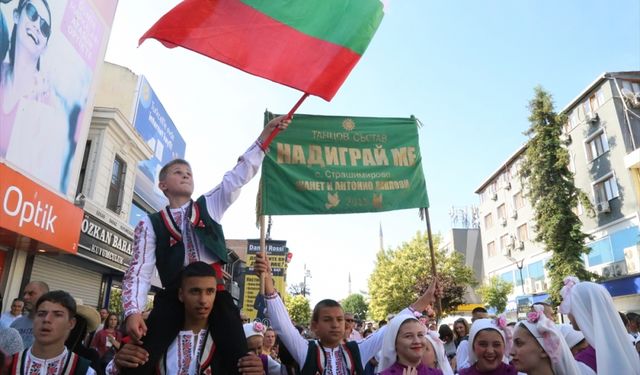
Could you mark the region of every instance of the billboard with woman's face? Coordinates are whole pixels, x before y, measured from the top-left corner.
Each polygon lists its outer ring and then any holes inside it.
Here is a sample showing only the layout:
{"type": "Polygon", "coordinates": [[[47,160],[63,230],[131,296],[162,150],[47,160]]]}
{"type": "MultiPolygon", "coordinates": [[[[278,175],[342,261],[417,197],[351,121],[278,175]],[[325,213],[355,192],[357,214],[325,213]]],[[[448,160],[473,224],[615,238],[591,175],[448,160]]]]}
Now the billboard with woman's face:
{"type": "Polygon", "coordinates": [[[77,172],[76,164],[81,161],[78,144],[84,145],[91,116],[96,69],[102,64],[116,5],[118,0],[0,0],[0,159],[5,159],[8,164],[64,195],[68,195],[70,185],[77,172]]]}

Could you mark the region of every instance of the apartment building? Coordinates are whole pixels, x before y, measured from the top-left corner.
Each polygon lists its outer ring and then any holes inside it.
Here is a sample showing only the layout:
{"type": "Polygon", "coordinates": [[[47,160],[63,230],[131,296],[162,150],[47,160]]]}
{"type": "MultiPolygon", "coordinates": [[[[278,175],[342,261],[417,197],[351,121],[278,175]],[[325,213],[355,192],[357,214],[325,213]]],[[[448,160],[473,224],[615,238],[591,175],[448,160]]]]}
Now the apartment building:
{"type": "MultiPolygon", "coordinates": [[[[639,252],[640,232],[639,228],[640,174],[640,72],[603,73],[560,111],[569,117],[563,134],[570,156],[570,170],[574,173],[576,186],[587,193],[593,205],[595,214],[580,206],[575,209],[583,224],[583,230],[593,237],[588,244],[592,251],[584,259],[588,269],[602,276],[602,283],[611,293],[619,310],[637,309],[640,304],[640,257],[639,252]]],[[[525,143],[474,191],[479,195],[483,254],[485,277],[498,276],[514,284],[514,291],[509,297],[508,312],[546,298],[549,281],[545,265],[550,256],[541,243],[535,243],[533,211],[523,192],[522,182],[518,176],[518,168],[526,149],[525,143]]]]}

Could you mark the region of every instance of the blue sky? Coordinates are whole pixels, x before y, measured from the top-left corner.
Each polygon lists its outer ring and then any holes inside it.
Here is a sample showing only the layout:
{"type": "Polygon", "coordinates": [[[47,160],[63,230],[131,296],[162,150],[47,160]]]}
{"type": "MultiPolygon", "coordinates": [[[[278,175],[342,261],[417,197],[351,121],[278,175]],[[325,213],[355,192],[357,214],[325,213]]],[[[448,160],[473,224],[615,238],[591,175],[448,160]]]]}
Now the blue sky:
{"type": "MultiPolygon", "coordinates": [[[[331,102],[311,97],[299,108],[300,113],[331,115],[417,117],[425,124],[419,131],[422,156],[431,205],[433,231],[445,233],[450,227],[449,207],[477,204],[476,187],[525,141],[523,132],[528,126],[527,104],[536,85],[541,85],[553,94],[558,111],[604,71],[640,70],[640,3],[636,0],[533,0],[457,1],[389,0],[381,26],[361,61],[331,102]]],[[[299,92],[250,75],[183,49],[166,49],[153,40],[136,49],[138,38],[163,14],[179,1],[137,0],[119,2],[106,59],[146,76],[186,141],[188,158],[192,163],[196,180],[196,192],[201,193],[214,186],[259,133],[265,108],[280,113],[287,111],[300,96],[299,92]]],[[[383,227],[385,247],[397,247],[425,228],[414,209],[393,212],[354,215],[274,217],[273,238],[287,241],[294,254],[288,278],[291,283],[302,281],[303,264],[312,271],[311,302],[326,298],[344,298],[348,291],[347,279],[350,271],[353,291],[364,290],[379,247],[379,223],[383,227]]],[[[248,185],[222,221],[227,238],[255,238],[260,234],[254,225],[257,178],[248,185]]]]}

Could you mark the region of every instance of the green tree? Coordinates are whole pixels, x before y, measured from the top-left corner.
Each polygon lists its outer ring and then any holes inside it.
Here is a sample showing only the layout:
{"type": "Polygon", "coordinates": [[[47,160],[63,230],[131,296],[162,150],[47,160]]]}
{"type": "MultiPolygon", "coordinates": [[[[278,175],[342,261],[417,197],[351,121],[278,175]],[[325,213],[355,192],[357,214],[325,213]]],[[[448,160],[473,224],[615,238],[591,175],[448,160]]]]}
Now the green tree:
{"type": "Polygon", "coordinates": [[[113,313],[117,314],[118,316],[122,316],[123,311],[122,298],[122,290],[114,287],[115,288],[111,288],[111,293],[109,299],[109,303],[108,310],[113,313]]]}
{"type": "MultiPolygon", "coordinates": [[[[369,306],[370,316],[376,320],[385,319],[389,313],[396,313],[415,301],[426,289],[431,280],[431,265],[427,242],[428,238],[426,233],[418,232],[412,240],[404,243],[395,250],[380,251],[377,255],[375,268],[369,279],[369,290],[371,298],[369,306]]],[[[461,253],[446,254],[440,251],[436,251],[436,269],[439,277],[445,288],[445,294],[442,300],[442,306],[445,313],[452,311],[459,305],[464,303],[464,292],[466,287],[477,285],[471,269],[465,265],[461,253]]],[[[438,248],[440,238],[437,234],[434,238],[434,247],[438,248]]]]}
{"type": "Polygon", "coordinates": [[[311,311],[309,301],[308,299],[301,295],[296,295],[285,299],[285,304],[290,316],[291,320],[298,324],[307,325],[309,324],[311,317],[311,311]]]}
{"type": "Polygon", "coordinates": [[[504,312],[508,301],[508,296],[513,290],[513,284],[504,280],[498,276],[494,276],[489,279],[487,284],[481,286],[477,290],[485,304],[496,309],[498,313],[504,312]]]}
{"type": "Polygon", "coordinates": [[[551,95],[539,87],[535,87],[535,97],[529,103],[530,113],[530,128],[524,133],[530,137],[524,156],[520,173],[527,196],[534,210],[534,216],[536,223],[536,235],[535,240],[542,243],[547,251],[553,253],[546,265],[551,279],[550,296],[553,303],[560,303],[559,293],[564,277],[574,275],[583,280],[592,280],[594,274],[586,270],[582,255],[589,253],[590,248],[584,245],[589,236],[582,232],[582,223],[574,210],[580,201],[589,212],[593,212],[592,207],[586,195],[575,186],[573,173],[569,170],[569,154],[563,142],[560,138],[563,126],[566,122],[566,116],[555,112],[551,95]]]}
{"type": "Polygon", "coordinates": [[[352,313],[357,320],[364,320],[366,319],[369,307],[364,298],[361,294],[352,294],[345,298],[341,303],[344,311],[352,313]]]}

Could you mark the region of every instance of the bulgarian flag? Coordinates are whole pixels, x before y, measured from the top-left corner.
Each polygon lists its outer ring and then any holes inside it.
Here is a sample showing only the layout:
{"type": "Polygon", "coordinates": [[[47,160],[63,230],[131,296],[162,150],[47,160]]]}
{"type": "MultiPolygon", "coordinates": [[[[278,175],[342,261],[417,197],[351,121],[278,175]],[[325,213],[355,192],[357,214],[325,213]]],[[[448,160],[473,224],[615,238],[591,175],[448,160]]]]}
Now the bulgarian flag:
{"type": "Polygon", "coordinates": [[[149,38],[155,38],[169,48],[181,46],[250,73],[322,98],[330,101],[359,60],[369,44],[383,17],[383,6],[380,0],[184,0],[160,19],[140,38],[140,43],[149,38]]]}

